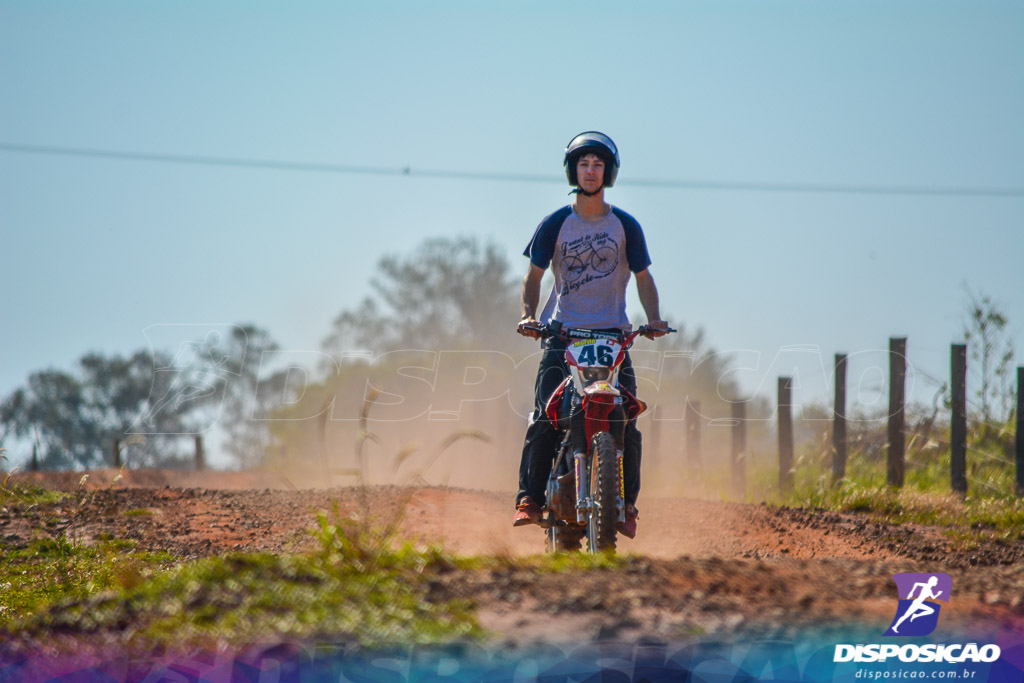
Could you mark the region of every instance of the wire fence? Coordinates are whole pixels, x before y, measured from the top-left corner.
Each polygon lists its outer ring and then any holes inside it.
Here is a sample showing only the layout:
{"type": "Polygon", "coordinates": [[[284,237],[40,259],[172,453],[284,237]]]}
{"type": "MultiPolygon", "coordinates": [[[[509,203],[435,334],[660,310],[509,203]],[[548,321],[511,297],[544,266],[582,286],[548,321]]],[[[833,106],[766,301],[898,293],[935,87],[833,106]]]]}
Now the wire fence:
{"type": "MultiPolygon", "coordinates": [[[[907,405],[902,390],[907,378],[905,337],[890,340],[891,365],[889,378],[890,400],[887,414],[876,420],[847,419],[845,391],[846,355],[836,355],[836,396],[830,442],[827,428],[821,431],[810,446],[811,457],[797,459],[802,467],[831,460],[834,483],[844,479],[848,460],[853,455],[861,477],[868,470],[878,476],[877,465],[884,463],[885,482],[898,488],[903,487],[908,473],[913,474],[913,485],[934,489],[944,478],[954,492],[982,491],[987,495],[1024,497],[1024,440],[1020,433],[1024,368],[1017,370],[1018,387],[1011,400],[1015,407],[1004,422],[991,418],[991,406],[1011,403],[1010,396],[967,395],[966,344],[956,344],[951,347],[951,377],[948,381],[924,371],[916,371],[918,376],[937,389],[930,410],[919,404],[907,405]]],[[[793,431],[789,412],[780,409],[792,399],[781,387],[790,383],[791,378],[779,377],[779,488],[792,487],[789,476],[782,476],[794,444],[785,441],[793,431]]]]}

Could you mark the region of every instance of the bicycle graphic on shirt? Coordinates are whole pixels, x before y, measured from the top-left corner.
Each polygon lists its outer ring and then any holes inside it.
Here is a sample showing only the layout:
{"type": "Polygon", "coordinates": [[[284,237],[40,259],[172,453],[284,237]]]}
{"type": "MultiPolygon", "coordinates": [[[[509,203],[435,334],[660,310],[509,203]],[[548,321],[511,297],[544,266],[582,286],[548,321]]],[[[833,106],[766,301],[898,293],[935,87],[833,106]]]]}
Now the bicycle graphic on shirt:
{"type": "Polygon", "coordinates": [[[575,245],[567,249],[561,260],[561,269],[564,282],[574,282],[584,275],[590,267],[602,276],[612,272],[618,264],[618,251],[617,244],[609,237],[602,237],[575,245]]]}

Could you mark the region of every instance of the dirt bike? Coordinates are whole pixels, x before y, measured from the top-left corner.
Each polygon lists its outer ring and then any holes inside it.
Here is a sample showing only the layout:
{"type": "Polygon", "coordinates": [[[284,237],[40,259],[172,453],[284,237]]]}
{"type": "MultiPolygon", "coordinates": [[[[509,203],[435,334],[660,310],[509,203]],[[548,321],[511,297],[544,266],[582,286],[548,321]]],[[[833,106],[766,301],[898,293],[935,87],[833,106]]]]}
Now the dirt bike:
{"type": "Polygon", "coordinates": [[[645,325],[628,334],[582,329],[564,328],[556,322],[525,326],[545,337],[558,337],[566,343],[565,359],[571,372],[548,399],[545,408],[546,417],[562,435],[547,484],[546,505],[542,513],[541,526],[546,529],[549,550],[579,550],[581,539],[586,538],[588,551],[593,553],[615,549],[618,525],[625,521],[626,508],[624,498],[623,453],[625,425],[646,410],[646,405],[627,391],[618,388],[618,374],[626,352],[636,338],[649,330],[645,325]]]}

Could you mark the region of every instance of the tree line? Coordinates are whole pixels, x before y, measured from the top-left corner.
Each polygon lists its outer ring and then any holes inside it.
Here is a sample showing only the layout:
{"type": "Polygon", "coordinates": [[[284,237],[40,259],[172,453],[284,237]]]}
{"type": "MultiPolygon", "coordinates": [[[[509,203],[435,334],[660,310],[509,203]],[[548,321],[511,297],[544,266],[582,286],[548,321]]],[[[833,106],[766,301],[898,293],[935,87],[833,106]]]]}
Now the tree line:
{"type": "Polygon", "coordinates": [[[141,349],[127,355],[87,352],[70,371],[51,368],[31,373],[25,384],[0,401],[0,444],[15,439],[31,445],[33,465],[45,469],[70,469],[106,466],[112,463],[112,450],[118,443],[130,459],[130,466],[169,467],[191,467],[190,444],[181,436],[207,432],[215,422],[225,430],[227,452],[240,466],[253,463],[253,454],[266,444],[265,430],[253,421],[255,388],[260,383],[268,395],[285,380],[283,376],[258,377],[261,354],[278,348],[266,331],[251,323],[209,333],[173,354],[166,350],[141,349]]]}

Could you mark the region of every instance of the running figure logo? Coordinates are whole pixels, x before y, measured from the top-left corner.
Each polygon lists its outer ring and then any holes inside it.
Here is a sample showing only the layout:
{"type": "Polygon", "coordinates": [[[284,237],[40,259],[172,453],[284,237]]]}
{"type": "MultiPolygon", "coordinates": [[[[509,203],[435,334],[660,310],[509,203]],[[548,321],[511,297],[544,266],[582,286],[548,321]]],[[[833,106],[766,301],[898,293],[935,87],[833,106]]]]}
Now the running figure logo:
{"type": "Polygon", "coordinates": [[[904,573],[892,576],[898,587],[899,604],[896,615],[885,636],[921,636],[931,634],[936,627],[941,605],[936,602],[940,600],[944,603],[948,603],[953,581],[949,575],[941,573],[904,573]]]}

